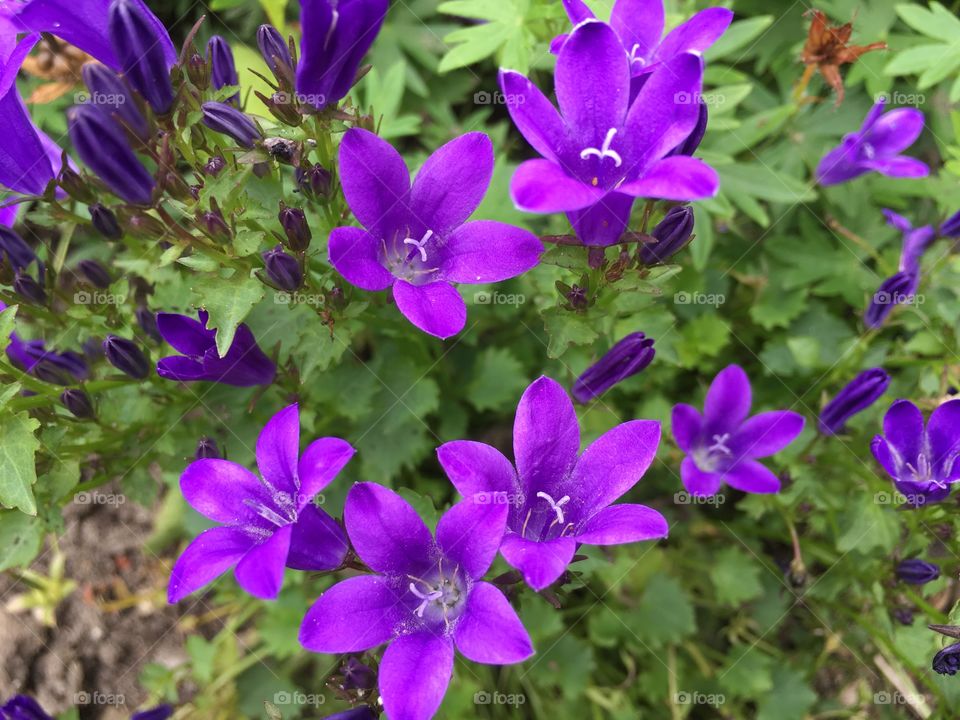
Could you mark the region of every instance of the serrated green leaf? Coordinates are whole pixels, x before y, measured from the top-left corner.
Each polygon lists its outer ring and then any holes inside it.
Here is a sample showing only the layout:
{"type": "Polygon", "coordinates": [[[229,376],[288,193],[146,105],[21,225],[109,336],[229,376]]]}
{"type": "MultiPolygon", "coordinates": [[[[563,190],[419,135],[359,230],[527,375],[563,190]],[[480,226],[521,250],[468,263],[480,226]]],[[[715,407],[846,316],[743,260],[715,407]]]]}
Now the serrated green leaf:
{"type": "Polygon", "coordinates": [[[40,422],[23,412],[15,415],[0,416],[0,504],[9,508],[17,508],[30,515],[36,515],[37,509],[32,487],[36,482],[35,454],[41,445],[34,434],[40,422]]]}
{"type": "Polygon", "coordinates": [[[583,345],[591,343],[600,336],[588,318],[582,315],[558,308],[551,308],[543,313],[544,325],[549,339],[547,355],[552,358],[561,357],[571,345],[583,345]]]}
{"type": "Polygon", "coordinates": [[[29,565],[40,550],[43,537],[43,525],[38,518],[16,511],[0,511],[0,572],[18,566],[23,567],[29,565]]]}
{"type": "Polygon", "coordinates": [[[192,291],[198,305],[209,313],[208,328],[217,330],[216,341],[218,353],[222,358],[231,345],[238,325],[244,320],[251,309],[265,294],[265,287],[257,278],[239,276],[235,274],[229,278],[205,278],[193,287],[192,291]]]}

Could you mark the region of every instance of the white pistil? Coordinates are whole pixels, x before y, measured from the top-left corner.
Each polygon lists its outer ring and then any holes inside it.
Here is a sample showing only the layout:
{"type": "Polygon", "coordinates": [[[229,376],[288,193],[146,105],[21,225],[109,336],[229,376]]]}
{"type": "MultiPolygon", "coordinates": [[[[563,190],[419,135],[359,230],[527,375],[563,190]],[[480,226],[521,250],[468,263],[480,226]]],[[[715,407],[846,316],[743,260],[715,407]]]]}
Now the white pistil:
{"type": "Polygon", "coordinates": [[[712,453],[717,452],[721,453],[727,456],[731,456],[732,454],[731,450],[727,447],[726,443],[730,437],[730,433],[724,433],[722,434],[716,434],[712,436],[713,444],[708,448],[708,452],[712,453]]]}
{"type": "Polygon", "coordinates": [[[640,48],[639,44],[635,43],[632,47],[630,52],[629,59],[631,64],[639,62],[643,64],[644,60],[642,57],[637,57],[636,55],[640,48]]]}
{"type": "Polygon", "coordinates": [[[581,159],[586,159],[591,156],[595,156],[602,160],[608,157],[613,159],[616,167],[622,166],[622,159],[620,155],[610,147],[614,137],[617,132],[617,128],[610,128],[607,133],[601,148],[588,147],[582,150],[580,154],[581,159]]]}
{"type": "Polygon", "coordinates": [[[418,617],[422,618],[426,608],[429,604],[443,597],[443,592],[440,590],[434,590],[425,594],[421,593],[417,588],[415,583],[411,582],[408,587],[412,593],[422,600],[419,606],[416,608],[415,613],[418,617]]]}
{"type": "Polygon", "coordinates": [[[542,491],[537,493],[537,497],[544,499],[548,502],[556,514],[557,518],[556,522],[563,523],[564,521],[564,516],[562,506],[569,502],[570,498],[567,494],[556,501],[548,494],[542,491]]]}
{"type": "Polygon", "coordinates": [[[419,252],[422,261],[427,262],[427,253],[425,245],[433,234],[433,231],[428,229],[420,241],[415,239],[408,237],[403,240],[403,244],[408,245],[413,245],[419,252]]]}

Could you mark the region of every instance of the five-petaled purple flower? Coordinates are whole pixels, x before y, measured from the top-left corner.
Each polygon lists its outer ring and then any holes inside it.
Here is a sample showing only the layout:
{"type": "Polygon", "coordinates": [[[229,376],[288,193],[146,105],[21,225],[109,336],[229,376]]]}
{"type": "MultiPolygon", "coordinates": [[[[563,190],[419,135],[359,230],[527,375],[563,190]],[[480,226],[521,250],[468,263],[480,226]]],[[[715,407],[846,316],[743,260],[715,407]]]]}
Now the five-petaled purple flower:
{"type": "Polygon", "coordinates": [[[627,225],[635,196],[673,200],[695,200],[713,196],[718,190],[717,172],[700,160],[670,153],[688,138],[700,118],[699,101],[703,70],[702,58],[692,53],[681,53],[660,64],[649,76],[634,101],[630,102],[631,63],[615,31],[608,24],[589,19],[577,26],[560,50],[554,79],[560,113],[529,79],[512,70],[501,70],[500,81],[510,114],[519,131],[542,157],[521,163],[511,181],[511,196],[521,210],[538,213],[566,212],[578,236],[587,245],[615,244],[627,225]]]}
{"type": "Polygon", "coordinates": [[[299,640],[310,651],[326,653],[357,653],[388,642],[379,667],[379,690],[387,716],[395,720],[425,720],[433,716],[442,701],[452,673],[455,649],[474,662],[498,665],[522,662],[533,654],[532,642],[512,606],[497,586],[481,580],[494,560],[504,532],[508,506],[465,500],[453,506],[438,521],[435,540],[415,510],[395,492],[374,483],[359,483],[349,491],[343,515],[349,539],[359,558],[377,574],[350,577],[323,593],[304,617],[299,640]]]}
{"type": "Polygon", "coordinates": [[[331,436],[314,440],[300,456],[299,449],[300,424],[298,405],[294,404],[280,411],[265,426],[257,439],[256,456],[260,479],[243,466],[226,460],[205,458],[191,462],[180,478],[181,491],[188,502],[196,511],[221,525],[202,532],[183,552],[172,570],[168,590],[169,602],[174,603],[215,579],[234,565],[236,581],[245,591],[258,598],[273,599],[279,593],[285,567],[313,571],[334,569],[341,565],[347,550],[346,538],[337,522],[312,502],[314,497],[328,485],[356,452],[346,441],[331,436]]]}
{"type": "Polygon", "coordinates": [[[245,324],[238,325],[233,342],[225,355],[220,358],[216,345],[216,330],[207,329],[208,314],[201,309],[198,314],[199,320],[173,313],[157,313],[157,327],[164,340],[182,355],[163,358],[157,362],[157,372],[162,377],[182,382],[207,381],[242,387],[268,384],[272,382],[276,372],[275,364],[260,349],[252,332],[245,324]]]}
{"type": "Polygon", "coordinates": [[[341,227],[334,229],[329,238],[329,261],[350,283],[365,290],[376,291],[391,287],[398,308],[418,329],[444,339],[462,330],[466,320],[466,305],[453,283],[491,283],[515,277],[535,266],[544,248],[534,234],[520,228],[491,220],[466,221],[481,202],[493,174],[494,156],[491,140],[483,133],[471,132],[448,142],[433,153],[420,168],[412,185],[404,160],[392,146],[369,131],[353,128],[344,135],[339,154],[341,179],[346,200],[363,228],[341,227]]]}
{"type": "Polygon", "coordinates": [[[441,446],[437,452],[440,463],[456,488],[465,498],[510,506],[507,527],[500,550],[507,563],[520,570],[527,584],[539,592],[557,580],[569,565],[579,544],[610,545],[667,537],[667,521],[652,508],[635,504],[612,504],[638,482],[654,459],[660,439],[660,427],[657,421],[635,420],[618,425],[597,439],[581,454],[578,422],[573,404],[559,383],[543,376],[526,388],[516,411],[513,434],[515,467],[499,450],[478,441],[452,441],[441,446]]]}
{"type": "Polygon", "coordinates": [[[846,182],[869,172],[876,172],[893,177],[914,178],[927,176],[930,168],[922,161],[899,154],[913,144],[923,130],[924,118],[922,111],[910,108],[899,108],[883,114],[885,101],[881,99],[869,111],[859,131],[846,135],[839,146],[830,151],[822,158],[817,170],[817,180],[822,185],[833,185],[846,182]]]}
{"type": "Polygon", "coordinates": [[[952,400],[941,405],[932,413],[925,427],[922,413],[912,402],[902,399],[893,403],[883,419],[883,435],[876,435],[871,444],[873,455],[894,481],[896,489],[906,497],[908,505],[918,506],[942,500],[949,495],[951,484],[960,480],[960,400],[952,400]]]}
{"type": "Polygon", "coordinates": [[[731,364],[715,377],[706,395],[703,414],[689,404],[675,404],[672,414],[672,433],[679,448],[687,454],[681,465],[681,478],[685,488],[691,495],[708,496],[716,494],[724,482],[741,491],[752,493],[774,493],[780,490],[780,479],[756,459],[777,453],[790,444],[803,430],[804,418],[793,411],[769,411],[748,418],[753,400],[749,378],[741,367],[731,364]]]}

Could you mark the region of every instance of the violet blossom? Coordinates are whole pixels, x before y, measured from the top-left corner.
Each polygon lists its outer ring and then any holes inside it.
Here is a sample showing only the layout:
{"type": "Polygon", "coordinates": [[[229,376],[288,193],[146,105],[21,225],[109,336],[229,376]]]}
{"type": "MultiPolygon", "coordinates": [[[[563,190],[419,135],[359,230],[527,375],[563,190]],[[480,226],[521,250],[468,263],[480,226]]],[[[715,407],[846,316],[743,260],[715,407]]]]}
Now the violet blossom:
{"type": "Polygon", "coordinates": [[[960,400],[951,400],[937,407],[930,416],[925,427],[922,413],[911,401],[900,399],[891,405],[883,420],[883,434],[875,436],[871,444],[871,451],[878,462],[893,480],[897,491],[905,496],[908,504],[915,506],[941,501],[949,495],[952,484],[960,480],[960,408],[960,400]]]}
{"type": "Polygon", "coordinates": [[[881,368],[871,368],[860,373],[849,382],[831,401],[826,404],[820,414],[818,424],[823,434],[834,435],[843,431],[846,423],[851,417],[872,405],[887,389],[891,380],[889,374],[881,368]]]}
{"type": "MultiPolygon", "coordinates": [[[[170,77],[172,43],[165,27],[141,0],[113,0],[109,3],[107,28],[111,46],[127,81],[138,92],[157,114],[166,114],[173,103],[174,92],[170,77]]],[[[177,58],[174,52],[173,62],[177,58]]]]}
{"type": "Polygon", "coordinates": [[[960,643],[955,643],[945,647],[936,653],[932,661],[932,669],[939,674],[954,676],[960,669],[960,643]]]}
{"type": "MultiPolygon", "coordinates": [[[[70,385],[87,378],[89,373],[87,364],[82,355],[73,351],[57,352],[47,349],[44,341],[39,339],[23,340],[15,333],[11,333],[5,353],[7,357],[13,365],[24,372],[44,381],[60,385],[70,385]]],[[[0,301],[0,312],[6,311],[7,306],[0,301]]]]}
{"type": "Polygon", "coordinates": [[[359,558],[377,574],[351,577],[326,590],[307,612],[300,630],[300,643],[309,650],[322,653],[355,653],[388,643],[379,666],[379,690],[386,716],[400,720],[428,720],[439,708],[452,674],[455,649],[472,662],[497,665],[519,663],[533,655],[531,640],[511,604],[496,586],[482,580],[494,560],[504,531],[508,507],[463,500],[439,518],[435,539],[411,505],[391,489],[372,483],[359,483],[350,490],[344,507],[344,520],[348,536],[359,558]]]}
{"type": "Polygon", "coordinates": [[[864,316],[864,321],[867,327],[873,329],[881,326],[897,304],[909,304],[915,301],[916,292],[920,285],[921,267],[920,262],[924,253],[937,238],[936,230],[930,225],[914,228],[908,219],[888,209],[882,211],[889,225],[903,233],[902,249],[897,273],[883,281],[872,297],[864,316]]]}
{"type": "Polygon", "coordinates": [[[613,504],[639,481],[655,457],[660,438],[660,424],[652,420],[635,420],[620,424],[599,437],[580,454],[580,436],[575,407],[561,386],[551,378],[541,377],[526,389],[517,407],[513,431],[514,464],[493,446],[473,441],[449,441],[436,450],[441,466],[462,497],[496,505],[510,505],[507,526],[500,550],[506,562],[521,572],[527,585],[539,591],[554,583],[565,572],[579,544],[613,545],[667,537],[669,525],[659,512],[639,504],[613,504]]]}
{"type": "Polygon", "coordinates": [[[653,346],[654,340],[645,336],[641,331],[627,335],[611,347],[601,358],[578,377],[572,388],[572,395],[579,403],[586,403],[599,396],[618,383],[644,370],[653,360],[655,353],[653,346]]]}
{"type": "Polygon", "coordinates": [[[777,493],[780,488],[780,479],[757,459],[775,454],[789,445],[802,432],[805,419],[798,413],[786,410],[765,412],[749,417],[752,403],[752,392],[749,379],[741,366],[730,365],[716,375],[706,394],[703,414],[689,404],[678,404],[673,407],[671,427],[676,444],[686,455],[681,464],[681,479],[685,488],[691,495],[711,496],[717,493],[724,482],[738,490],[750,493],[777,493]]]}
{"type": "Polygon", "coordinates": [[[330,484],[356,451],[343,439],[328,436],[313,441],[301,455],[299,451],[300,424],[298,404],[293,404],[274,415],[261,431],[256,444],[256,458],[260,478],[239,464],[220,459],[207,458],[196,460],[187,467],[180,478],[180,488],[186,500],[196,511],[220,524],[203,532],[192,541],[177,560],[171,573],[168,591],[169,602],[174,603],[210,582],[232,567],[238,584],[248,593],[261,599],[273,599],[279,594],[285,567],[310,571],[329,570],[340,566],[347,551],[346,540],[338,523],[313,503],[314,496],[330,484]]]}
{"type": "Polygon", "coordinates": [[[207,328],[208,318],[206,311],[200,310],[198,314],[199,321],[187,316],[171,313],[158,313],[156,317],[158,330],[164,340],[182,355],[162,358],[157,362],[157,372],[161,377],[182,382],[207,381],[242,387],[270,384],[276,374],[276,366],[260,349],[252,332],[246,324],[238,325],[233,342],[223,357],[219,356],[216,345],[216,330],[207,328]]]}
{"type": "Polygon", "coordinates": [[[933,581],[940,577],[940,569],[938,565],[927,562],[919,558],[911,558],[902,561],[898,564],[895,571],[898,578],[905,583],[916,585],[923,585],[933,581]]]}
{"type": "Polygon", "coordinates": [[[466,320],[466,305],[453,283],[492,283],[517,276],[536,266],[544,245],[529,231],[490,219],[466,222],[482,200],[493,174],[494,156],[491,140],[483,133],[471,132],[444,144],[425,161],[412,184],[404,160],[392,146],[369,131],[353,127],[344,135],[339,152],[341,182],[348,205],[363,227],[335,227],[329,238],[329,262],[353,285],[372,292],[391,288],[397,307],[418,329],[444,339],[462,330],[466,320]]]}

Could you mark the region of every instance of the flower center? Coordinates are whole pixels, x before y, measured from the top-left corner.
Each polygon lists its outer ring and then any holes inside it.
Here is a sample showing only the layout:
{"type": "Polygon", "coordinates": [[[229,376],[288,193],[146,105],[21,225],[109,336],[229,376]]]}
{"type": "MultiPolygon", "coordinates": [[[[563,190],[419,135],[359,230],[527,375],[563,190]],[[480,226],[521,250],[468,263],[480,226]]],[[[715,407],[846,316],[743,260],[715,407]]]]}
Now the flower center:
{"type": "MultiPolygon", "coordinates": [[[[913,481],[919,483],[930,483],[941,489],[946,488],[946,481],[933,477],[933,468],[926,454],[921,452],[918,457],[916,467],[909,463],[905,463],[905,467],[913,476],[913,481]]],[[[953,459],[951,459],[946,468],[945,477],[948,477],[950,469],[952,469],[953,459]]]]}
{"type": "Polygon", "coordinates": [[[425,578],[407,574],[409,580],[408,589],[419,602],[413,610],[413,614],[418,618],[433,623],[442,621],[445,627],[449,628],[450,623],[457,618],[466,599],[467,589],[456,566],[452,571],[445,571],[442,557],[438,562],[436,573],[425,578]]]}
{"type": "Polygon", "coordinates": [[[716,470],[721,463],[732,458],[733,454],[727,444],[731,435],[730,433],[712,434],[712,443],[707,446],[696,449],[691,454],[694,461],[698,468],[706,472],[712,472],[716,470]]]}
{"type": "Polygon", "coordinates": [[[394,276],[405,280],[413,284],[420,284],[429,281],[429,276],[438,271],[439,267],[432,267],[427,264],[431,254],[435,250],[438,239],[432,230],[427,229],[422,237],[418,240],[410,236],[408,230],[397,234],[392,242],[388,243],[386,238],[382,240],[383,258],[383,264],[394,276]],[[432,239],[435,246],[427,247],[432,239]]]}
{"type": "MultiPolygon", "coordinates": [[[[622,158],[617,152],[611,149],[613,139],[617,132],[617,128],[612,127],[608,130],[601,148],[587,147],[582,150],[580,154],[581,159],[585,160],[592,156],[596,156],[601,162],[606,158],[612,159],[616,167],[622,166],[622,158]]],[[[598,181],[595,177],[594,184],[596,185],[598,181]]]]}
{"type": "Polygon", "coordinates": [[[415,250],[412,250],[407,259],[409,261],[412,257],[414,252],[418,252],[422,262],[427,262],[427,252],[425,245],[433,234],[432,230],[428,229],[420,240],[418,242],[415,238],[408,237],[403,240],[403,244],[414,246],[415,250]]]}
{"type": "Polygon", "coordinates": [[[296,522],[297,518],[296,506],[292,498],[288,493],[280,492],[275,492],[272,498],[274,502],[273,507],[251,498],[245,498],[242,503],[253,510],[256,514],[277,527],[283,527],[289,524],[296,522]]]}
{"type": "Polygon", "coordinates": [[[630,52],[629,59],[631,66],[635,63],[638,63],[642,68],[646,63],[644,58],[637,55],[640,49],[639,43],[635,43],[632,47],[630,52]]]}
{"type": "Polygon", "coordinates": [[[557,500],[547,493],[540,490],[535,497],[545,500],[555,517],[548,524],[542,516],[544,511],[538,511],[538,519],[533,528],[528,527],[534,514],[534,507],[528,508],[521,531],[521,537],[526,537],[528,530],[532,531],[530,536],[536,536],[537,541],[543,541],[557,537],[561,537],[575,526],[573,522],[566,523],[563,508],[570,500],[570,496],[566,495],[557,500]],[[538,533],[535,528],[539,523],[540,528],[538,533]],[[559,533],[553,532],[556,528],[560,529],[559,533]]]}

